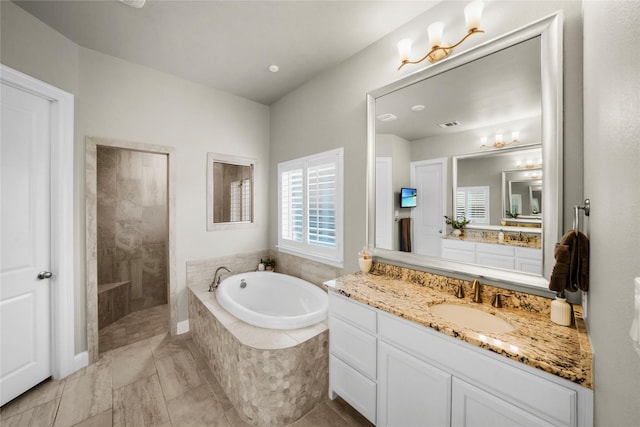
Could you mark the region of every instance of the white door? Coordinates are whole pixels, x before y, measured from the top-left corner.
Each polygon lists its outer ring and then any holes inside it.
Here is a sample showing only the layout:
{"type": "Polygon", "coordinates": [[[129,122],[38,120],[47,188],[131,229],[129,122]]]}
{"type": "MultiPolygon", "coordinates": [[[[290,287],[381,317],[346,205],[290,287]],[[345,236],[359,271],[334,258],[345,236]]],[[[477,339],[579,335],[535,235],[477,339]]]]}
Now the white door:
{"type": "Polygon", "coordinates": [[[445,230],[445,224],[444,220],[446,197],[446,158],[411,162],[411,179],[412,185],[417,191],[417,206],[412,209],[412,247],[414,253],[438,257],[441,257],[441,240],[442,234],[445,230]]]}
{"type": "Polygon", "coordinates": [[[375,203],[376,207],[375,216],[375,248],[394,250],[394,241],[393,236],[394,224],[394,198],[392,168],[392,157],[376,157],[376,186],[375,203]]]}
{"type": "Polygon", "coordinates": [[[50,322],[51,296],[48,274],[50,267],[50,109],[49,101],[2,83],[1,108],[1,147],[0,156],[1,172],[0,193],[1,205],[0,288],[0,404],[6,403],[51,375],[51,326],[50,322]]]}

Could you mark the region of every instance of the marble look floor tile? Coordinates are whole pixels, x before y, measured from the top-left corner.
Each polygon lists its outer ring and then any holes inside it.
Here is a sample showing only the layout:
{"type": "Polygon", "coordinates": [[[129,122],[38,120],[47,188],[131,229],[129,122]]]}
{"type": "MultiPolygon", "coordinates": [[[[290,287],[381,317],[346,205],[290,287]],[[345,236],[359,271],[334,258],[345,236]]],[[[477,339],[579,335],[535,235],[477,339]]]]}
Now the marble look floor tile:
{"type": "Polygon", "coordinates": [[[166,399],[170,400],[183,394],[187,391],[203,384],[202,378],[197,365],[193,357],[188,349],[183,349],[180,351],[175,351],[169,356],[156,359],[156,364],[159,380],[166,399]]]}
{"type": "Polygon", "coordinates": [[[225,412],[225,416],[229,423],[231,427],[252,427],[251,425],[242,420],[235,409],[235,408],[231,407],[227,409],[226,408],[225,412]]]}
{"type": "Polygon", "coordinates": [[[207,383],[186,392],[177,398],[167,401],[167,407],[171,421],[174,426],[189,427],[209,426],[226,427],[231,427],[224,414],[224,410],[220,404],[216,402],[212,392],[207,383]]]}
{"type": "Polygon", "coordinates": [[[346,420],[349,426],[362,427],[374,427],[374,425],[341,398],[337,397],[336,399],[332,400],[328,399],[325,401],[328,407],[333,410],[346,420]]]}
{"type": "Polygon", "coordinates": [[[157,374],[139,380],[120,389],[113,391],[113,427],[126,426],[170,426],[170,421],[157,374]]]}
{"type": "Polygon", "coordinates": [[[148,340],[144,340],[127,346],[118,348],[112,351],[112,372],[113,389],[117,389],[141,379],[156,374],[156,369],[151,349],[148,340]]]}
{"type": "Polygon", "coordinates": [[[347,421],[326,405],[328,404],[323,401],[302,418],[291,425],[293,427],[343,427],[347,425],[347,421]]]}
{"type": "Polygon", "coordinates": [[[112,404],[112,356],[109,352],[102,355],[97,362],[86,367],[68,377],[66,381],[54,426],[71,426],[111,408],[112,404]]]}
{"type": "Polygon", "coordinates": [[[54,400],[59,400],[62,395],[64,388],[64,380],[55,380],[49,379],[39,384],[24,394],[16,398],[2,407],[0,410],[0,421],[30,409],[54,400]]]}
{"type": "Polygon", "coordinates": [[[0,426],[5,427],[44,426],[52,426],[55,418],[59,403],[59,397],[50,401],[27,410],[11,417],[3,418],[0,422],[0,426]]]}
{"type": "Polygon", "coordinates": [[[113,412],[111,408],[97,415],[75,425],[72,427],[112,427],[112,418],[113,412]]]}

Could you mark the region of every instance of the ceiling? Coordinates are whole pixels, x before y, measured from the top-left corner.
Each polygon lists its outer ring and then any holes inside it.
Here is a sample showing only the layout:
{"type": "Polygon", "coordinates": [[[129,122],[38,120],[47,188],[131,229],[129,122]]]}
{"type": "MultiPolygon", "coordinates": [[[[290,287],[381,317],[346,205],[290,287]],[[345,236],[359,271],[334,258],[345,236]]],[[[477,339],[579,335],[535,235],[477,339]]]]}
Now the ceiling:
{"type": "Polygon", "coordinates": [[[182,1],[148,0],[142,9],[137,9],[113,0],[49,1],[14,1],[22,8],[81,46],[162,71],[264,104],[269,105],[322,72],[340,63],[433,6],[440,1],[182,1]],[[272,64],[279,65],[280,71],[274,74],[267,69],[272,64]]]}
{"type": "Polygon", "coordinates": [[[422,81],[376,99],[376,117],[389,113],[397,116],[396,120],[384,122],[376,119],[376,133],[397,135],[409,141],[473,130],[481,133],[491,129],[501,133],[511,130],[507,124],[532,118],[539,118],[542,110],[541,85],[540,37],[536,37],[422,81]],[[416,105],[423,105],[424,109],[416,112],[410,108],[416,105]],[[439,124],[459,122],[454,126],[442,128],[439,124]]]}

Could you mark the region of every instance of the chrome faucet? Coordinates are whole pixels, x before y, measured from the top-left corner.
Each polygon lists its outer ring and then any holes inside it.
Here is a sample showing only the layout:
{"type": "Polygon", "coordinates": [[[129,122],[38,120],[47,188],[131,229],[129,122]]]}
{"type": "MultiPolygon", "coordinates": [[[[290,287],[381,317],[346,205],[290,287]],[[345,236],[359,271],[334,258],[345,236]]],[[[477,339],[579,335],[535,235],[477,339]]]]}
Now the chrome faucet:
{"type": "Polygon", "coordinates": [[[220,270],[225,270],[229,273],[232,273],[231,272],[227,267],[223,266],[221,266],[216,269],[213,280],[210,285],[209,288],[209,292],[213,292],[219,286],[221,278],[221,274],[219,275],[220,270]]]}
{"type": "Polygon", "coordinates": [[[475,279],[472,284],[472,290],[474,291],[474,295],[472,301],[476,303],[480,303],[482,302],[481,293],[481,284],[477,281],[479,280],[475,279]]]}

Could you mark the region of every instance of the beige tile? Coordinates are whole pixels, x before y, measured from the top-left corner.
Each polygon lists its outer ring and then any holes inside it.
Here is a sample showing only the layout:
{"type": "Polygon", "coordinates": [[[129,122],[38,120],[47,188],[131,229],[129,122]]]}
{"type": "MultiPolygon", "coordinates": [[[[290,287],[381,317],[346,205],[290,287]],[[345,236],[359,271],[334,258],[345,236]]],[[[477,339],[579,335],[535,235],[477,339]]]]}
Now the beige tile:
{"type": "Polygon", "coordinates": [[[113,392],[113,426],[170,426],[170,421],[157,374],[139,380],[113,392]]]}
{"type": "Polygon", "coordinates": [[[326,403],[328,407],[332,409],[348,422],[348,426],[365,427],[373,427],[373,424],[366,419],[363,415],[358,412],[341,398],[337,397],[336,399],[332,400],[326,399],[325,403],[326,403]]]}
{"type": "Polygon", "coordinates": [[[48,402],[29,409],[16,415],[2,419],[0,423],[3,427],[44,426],[49,426],[53,425],[60,398],[56,398],[48,402]]]}
{"type": "Polygon", "coordinates": [[[299,344],[297,340],[279,330],[259,328],[243,322],[235,322],[226,325],[227,329],[245,345],[258,349],[280,349],[293,347],[299,344]]]}
{"type": "Polygon", "coordinates": [[[156,359],[156,363],[159,380],[166,399],[170,400],[183,394],[187,391],[203,384],[203,381],[197,365],[192,355],[188,349],[183,349],[180,351],[175,351],[169,356],[156,359]]]}
{"type": "Polygon", "coordinates": [[[112,427],[112,412],[113,414],[112,408],[101,413],[82,422],[75,425],[74,427],[112,427]]]}
{"type": "Polygon", "coordinates": [[[177,398],[167,401],[167,407],[173,426],[189,427],[208,426],[231,427],[224,414],[224,410],[220,404],[215,399],[208,385],[204,384],[186,392],[177,398]]]}
{"type": "Polygon", "coordinates": [[[0,421],[18,414],[32,408],[36,407],[53,400],[58,400],[62,395],[64,388],[64,380],[46,380],[32,389],[3,406],[0,411],[0,421]]]}
{"type": "Polygon", "coordinates": [[[343,427],[347,424],[346,420],[336,413],[336,412],[329,408],[325,402],[318,403],[318,405],[302,418],[291,425],[293,427],[343,427]]]}
{"type": "Polygon", "coordinates": [[[110,351],[101,356],[97,362],[84,368],[67,378],[55,422],[55,426],[70,426],[90,418],[112,407],[112,377],[111,369],[112,355],[110,351]]]}
{"type": "Polygon", "coordinates": [[[297,329],[290,330],[286,330],[285,333],[290,336],[298,342],[301,343],[309,339],[314,337],[320,333],[328,329],[328,321],[324,319],[324,321],[308,327],[297,329]]]}
{"type": "Polygon", "coordinates": [[[235,408],[231,407],[225,411],[225,416],[227,419],[231,427],[251,427],[251,425],[242,420],[235,409],[235,408]]]}
{"type": "Polygon", "coordinates": [[[156,373],[156,368],[148,339],[115,349],[113,352],[112,371],[113,389],[117,389],[141,379],[152,375],[156,373]]]}

